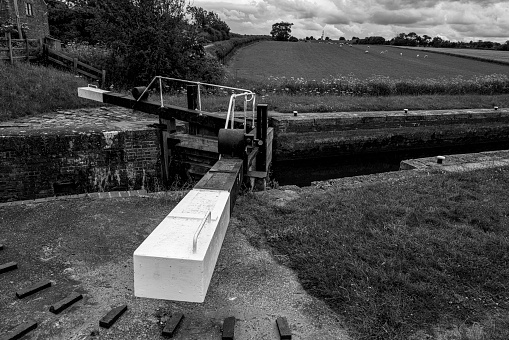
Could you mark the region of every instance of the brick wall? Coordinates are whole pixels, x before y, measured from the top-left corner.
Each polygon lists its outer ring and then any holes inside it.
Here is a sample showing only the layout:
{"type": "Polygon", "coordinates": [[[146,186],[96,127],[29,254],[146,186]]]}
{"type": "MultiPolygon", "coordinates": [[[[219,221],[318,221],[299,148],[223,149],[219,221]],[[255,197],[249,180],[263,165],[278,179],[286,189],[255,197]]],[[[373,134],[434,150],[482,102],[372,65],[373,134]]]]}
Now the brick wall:
{"type": "Polygon", "coordinates": [[[43,38],[49,35],[48,11],[47,6],[43,0],[18,0],[19,12],[21,21],[28,23],[29,29],[26,33],[27,38],[32,39],[38,39],[43,38]],[[33,16],[27,16],[26,11],[26,3],[32,4],[33,16]]]}
{"type": "Polygon", "coordinates": [[[78,133],[71,135],[45,134],[10,136],[0,136],[0,202],[41,198],[53,196],[91,192],[144,189],[151,190],[158,189],[160,182],[160,150],[156,130],[129,131],[96,133],[78,133]]]}
{"type": "MultiPolygon", "coordinates": [[[[27,23],[30,29],[25,33],[28,39],[38,39],[43,38],[49,35],[48,11],[46,3],[42,0],[17,0],[18,4],[20,19],[21,23],[27,23]],[[27,15],[26,4],[31,4],[32,10],[32,15],[27,15]]],[[[16,14],[15,13],[13,0],[0,0],[0,23],[10,19],[15,23],[16,14]]]]}

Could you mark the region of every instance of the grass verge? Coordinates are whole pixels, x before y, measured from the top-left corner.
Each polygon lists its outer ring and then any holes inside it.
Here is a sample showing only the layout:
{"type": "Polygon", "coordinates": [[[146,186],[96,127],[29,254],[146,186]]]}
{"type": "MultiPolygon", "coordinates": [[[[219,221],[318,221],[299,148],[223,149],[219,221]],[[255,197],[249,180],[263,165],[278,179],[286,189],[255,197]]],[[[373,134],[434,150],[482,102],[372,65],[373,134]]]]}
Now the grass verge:
{"type": "MultiPolygon", "coordinates": [[[[431,95],[409,96],[382,96],[378,97],[368,96],[348,96],[326,95],[319,96],[274,94],[257,96],[256,102],[269,104],[269,110],[285,113],[290,113],[294,111],[303,112],[348,112],[383,111],[401,111],[406,108],[410,110],[475,109],[490,109],[496,106],[501,107],[509,107],[509,94],[503,95],[431,95]]],[[[202,96],[202,109],[210,112],[226,112],[229,104],[229,95],[225,94],[202,96]]],[[[165,96],[164,104],[169,104],[187,107],[187,99],[184,94],[175,96],[165,96]]],[[[237,98],[236,112],[243,112],[243,98],[237,98]]],[[[158,94],[154,93],[150,99],[159,101],[158,94]]]]}
{"type": "Polygon", "coordinates": [[[238,218],[248,227],[252,242],[260,246],[268,244],[283,262],[295,270],[304,288],[313,295],[327,302],[332,309],[345,318],[355,339],[509,339],[509,289],[509,231],[507,227],[509,220],[509,168],[502,168],[459,174],[434,174],[418,179],[404,180],[396,185],[389,183],[377,183],[354,189],[334,188],[326,191],[314,190],[303,191],[300,198],[278,208],[255,195],[240,201],[238,218]]]}
{"type": "Polygon", "coordinates": [[[73,109],[87,107],[99,106],[99,104],[89,100],[82,99],[77,96],[77,88],[81,86],[87,86],[86,80],[56,69],[27,63],[17,63],[13,65],[5,63],[0,63],[0,79],[2,79],[2,84],[0,88],[0,121],[5,121],[29,115],[36,115],[60,109],[73,109]]]}

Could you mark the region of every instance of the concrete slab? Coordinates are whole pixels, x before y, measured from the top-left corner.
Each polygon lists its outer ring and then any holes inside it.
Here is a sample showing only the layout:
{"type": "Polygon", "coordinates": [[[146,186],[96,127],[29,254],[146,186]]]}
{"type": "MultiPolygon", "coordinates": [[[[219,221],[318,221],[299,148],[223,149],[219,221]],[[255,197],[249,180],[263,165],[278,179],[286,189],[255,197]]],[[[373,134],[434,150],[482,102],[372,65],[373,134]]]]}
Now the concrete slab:
{"type": "Polygon", "coordinates": [[[103,102],[103,94],[106,93],[111,92],[109,91],[100,89],[92,87],[79,87],[78,90],[78,97],[88,99],[99,102],[103,102]]]}
{"type": "Polygon", "coordinates": [[[449,172],[458,172],[471,171],[480,169],[502,167],[509,165],[509,150],[499,150],[497,151],[492,151],[464,154],[446,155],[442,164],[437,164],[436,157],[429,157],[405,160],[400,163],[400,170],[425,170],[434,169],[449,172]]]}
{"type": "Polygon", "coordinates": [[[167,300],[195,302],[203,302],[206,294],[230,219],[230,195],[228,191],[208,190],[191,190],[172,211],[156,228],[134,252],[134,296],[167,300]],[[210,220],[206,219],[210,212],[210,220]],[[194,250],[193,243],[197,243],[194,250]]]}

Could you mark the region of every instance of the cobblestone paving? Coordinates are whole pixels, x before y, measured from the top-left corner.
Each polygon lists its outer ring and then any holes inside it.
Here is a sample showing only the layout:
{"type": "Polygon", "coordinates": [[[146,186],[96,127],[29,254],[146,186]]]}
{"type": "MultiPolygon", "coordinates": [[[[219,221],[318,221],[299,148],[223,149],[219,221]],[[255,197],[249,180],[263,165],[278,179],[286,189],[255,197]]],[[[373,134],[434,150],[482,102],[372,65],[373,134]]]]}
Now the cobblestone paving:
{"type": "Polygon", "coordinates": [[[53,113],[47,113],[38,117],[29,116],[16,119],[12,121],[4,122],[0,122],[0,136],[24,135],[31,134],[76,133],[84,133],[115,131],[123,131],[146,130],[148,125],[158,123],[158,118],[157,116],[125,108],[109,106],[94,108],[87,108],[71,110],[59,110],[53,113]]]}

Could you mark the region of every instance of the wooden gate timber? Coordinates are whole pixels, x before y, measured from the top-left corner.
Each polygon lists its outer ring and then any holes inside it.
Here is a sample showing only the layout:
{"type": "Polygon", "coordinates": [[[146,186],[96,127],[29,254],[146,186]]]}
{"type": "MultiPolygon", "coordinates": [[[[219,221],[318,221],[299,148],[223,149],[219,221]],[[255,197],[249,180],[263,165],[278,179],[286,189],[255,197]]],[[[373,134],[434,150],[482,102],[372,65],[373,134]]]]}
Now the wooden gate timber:
{"type": "Polygon", "coordinates": [[[224,158],[238,158],[243,160],[243,170],[247,183],[252,187],[264,188],[272,158],[272,147],[273,129],[268,127],[267,112],[267,104],[256,105],[256,125],[251,121],[231,116],[221,113],[201,111],[197,107],[199,100],[199,85],[188,85],[187,90],[188,108],[165,104],[145,98],[146,87],[133,88],[132,95],[116,93],[91,87],[79,88],[77,93],[80,97],[136,110],[159,116],[159,122],[156,126],[159,132],[161,151],[162,177],[163,182],[168,185],[176,169],[176,157],[184,155],[185,159],[179,158],[180,163],[185,163],[188,176],[195,180],[204,179],[218,160],[224,158]],[[241,138],[233,137],[232,133],[226,132],[228,141],[223,141],[222,148],[219,138],[220,130],[236,130],[236,136],[242,136],[243,140],[238,142],[245,145],[244,155],[240,155],[224,145],[232,142],[231,138],[241,138]],[[178,133],[176,127],[176,120],[189,123],[188,133],[178,133]]]}

